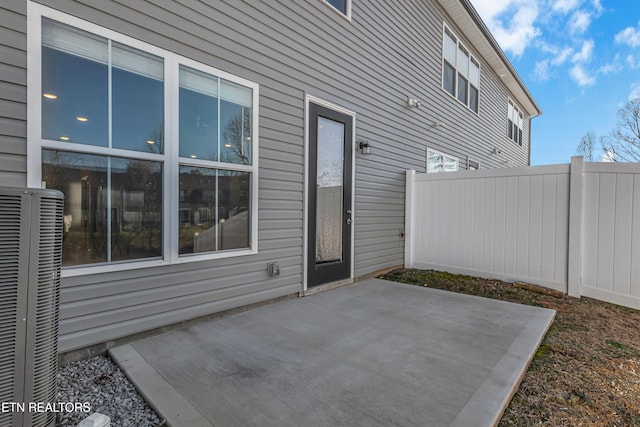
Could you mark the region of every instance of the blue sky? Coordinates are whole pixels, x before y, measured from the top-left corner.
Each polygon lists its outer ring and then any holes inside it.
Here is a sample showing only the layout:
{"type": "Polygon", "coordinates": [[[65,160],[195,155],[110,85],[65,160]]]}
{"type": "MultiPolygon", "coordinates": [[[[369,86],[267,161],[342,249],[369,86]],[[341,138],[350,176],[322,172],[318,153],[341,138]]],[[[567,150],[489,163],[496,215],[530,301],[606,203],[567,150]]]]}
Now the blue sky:
{"type": "MultiPolygon", "coordinates": [[[[568,163],[582,137],[591,130],[598,137],[608,134],[617,124],[617,111],[633,97],[640,97],[640,0],[470,0],[510,60],[543,111],[542,115],[532,120],[532,165],[568,163]]],[[[594,154],[594,161],[601,153],[599,148],[594,154]]]]}

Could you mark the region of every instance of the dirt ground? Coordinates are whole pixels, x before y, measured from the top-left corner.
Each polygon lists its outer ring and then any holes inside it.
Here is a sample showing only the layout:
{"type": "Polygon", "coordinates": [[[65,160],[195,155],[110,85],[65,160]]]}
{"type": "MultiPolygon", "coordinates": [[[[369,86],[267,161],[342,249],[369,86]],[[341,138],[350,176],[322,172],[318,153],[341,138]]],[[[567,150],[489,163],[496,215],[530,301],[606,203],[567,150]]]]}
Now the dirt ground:
{"type": "Polygon", "coordinates": [[[530,285],[482,279],[433,271],[403,269],[394,271],[380,278],[553,309],[557,312],[555,320],[535,356],[519,388],[506,410],[498,426],[640,426],[640,311],[587,298],[577,299],[530,285]]]}

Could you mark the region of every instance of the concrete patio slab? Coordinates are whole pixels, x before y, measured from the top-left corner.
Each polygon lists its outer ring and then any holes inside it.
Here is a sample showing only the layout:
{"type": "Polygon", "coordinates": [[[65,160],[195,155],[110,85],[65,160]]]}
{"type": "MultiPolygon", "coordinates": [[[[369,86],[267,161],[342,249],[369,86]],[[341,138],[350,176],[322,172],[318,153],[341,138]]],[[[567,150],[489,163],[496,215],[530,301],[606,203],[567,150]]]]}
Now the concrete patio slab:
{"type": "Polygon", "coordinates": [[[491,426],[497,423],[555,315],[555,311],[369,278],[352,285],[307,297],[283,301],[245,312],[207,321],[112,349],[110,353],[154,408],[174,427],[245,426],[491,426]]]}

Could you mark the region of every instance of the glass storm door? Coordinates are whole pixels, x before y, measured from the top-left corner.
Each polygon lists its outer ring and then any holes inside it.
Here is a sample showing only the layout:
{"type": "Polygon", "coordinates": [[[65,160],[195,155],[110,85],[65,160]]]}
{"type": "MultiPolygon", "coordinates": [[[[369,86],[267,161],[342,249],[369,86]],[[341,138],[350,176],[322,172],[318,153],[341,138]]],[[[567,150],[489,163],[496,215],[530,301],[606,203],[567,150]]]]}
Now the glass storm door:
{"type": "Polygon", "coordinates": [[[309,183],[308,248],[307,285],[309,287],[349,278],[351,270],[352,184],[352,141],[353,117],[349,115],[315,104],[309,103],[309,183]]]}

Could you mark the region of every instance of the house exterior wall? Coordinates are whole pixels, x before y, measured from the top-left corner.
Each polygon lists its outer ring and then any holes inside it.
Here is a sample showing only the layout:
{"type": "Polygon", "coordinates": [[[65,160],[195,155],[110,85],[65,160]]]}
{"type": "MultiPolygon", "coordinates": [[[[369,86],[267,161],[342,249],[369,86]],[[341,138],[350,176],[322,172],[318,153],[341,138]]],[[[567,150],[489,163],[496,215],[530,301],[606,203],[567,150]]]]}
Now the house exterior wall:
{"type": "MultiPolygon", "coordinates": [[[[140,1],[42,0],[41,4],[259,84],[259,154],[258,253],[254,255],[64,278],[61,299],[61,351],[68,351],[142,331],[300,291],[303,279],[305,95],[311,95],[356,112],[356,141],[367,140],[374,149],[370,156],[356,155],[355,208],[355,277],[402,264],[404,255],[404,207],[405,169],[425,170],[427,147],[458,157],[463,170],[468,157],[480,163],[482,169],[529,164],[528,116],[526,120],[522,148],[507,138],[507,102],[511,95],[484,59],[438,4],[431,0],[383,1],[353,1],[352,20],[346,19],[321,0],[264,2],[258,0],[239,2],[140,1]],[[473,112],[442,90],[442,48],[443,22],[454,31],[481,64],[479,115],[473,112]],[[282,271],[278,278],[267,278],[266,263],[278,260],[282,271]],[[407,97],[421,99],[425,104],[419,109],[407,109],[407,97]],[[495,146],[503,151],[501,155],[490,154],[495,146]]],[[[0,5],[0,178],[3,185],[26,186],[27,120],[27,0],[7,0],[0,5]]]]}
{"type": "Polygon", "coordinates": [[[26,183],[26,120],[27,116],[26,107],[26,61],[26,5],[24,1],[9,0],[0,4],[0,81],[0,183],[4,186],[19,186],[24,187],[26,183]]]}

